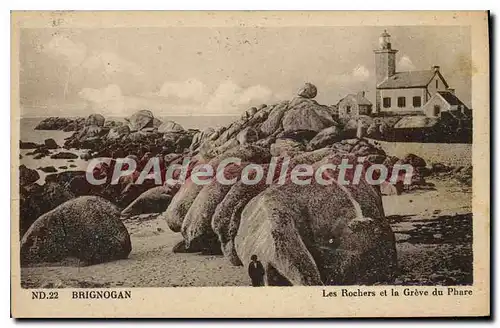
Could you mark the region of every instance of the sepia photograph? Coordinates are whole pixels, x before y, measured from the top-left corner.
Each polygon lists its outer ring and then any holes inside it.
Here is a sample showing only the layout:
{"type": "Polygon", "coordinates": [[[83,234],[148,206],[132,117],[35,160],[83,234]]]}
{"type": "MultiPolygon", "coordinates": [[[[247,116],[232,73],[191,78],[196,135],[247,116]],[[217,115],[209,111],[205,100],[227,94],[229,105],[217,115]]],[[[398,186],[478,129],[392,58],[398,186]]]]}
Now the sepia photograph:
{"type": "MultiPolygon", "coordinates": [[[[489,227],[489,187],[473,183],[478,173],[489,181],[489,150],[477,150],[478,140],[489,141],[488,102],[473,86],[473,78],[481,78],[488,91],[489,67],[480,66],[474,55],[474,24],[403,24],[387,19],[375,24],[307,24],[314,16],[297,16],[296,24],[266,24],[285,13],[259,14],[256,23],[234,12],[229,24],[211,23],[220,13],[205,14],[206,20],[190,26],[188,13],[181,25],[81,24],[89,16],[58,12],[40,14],[41,24],[29,24],[30,14],[18,16],[16,31],[17,99],[13,99],[12,125],[17,125],[19,135],[13,138],[13,193],[17,193],[12,233],[16,285],[30,298],[61,298],[59,291],[71,290],[71,299],[131,299],[135,288],[154,287],[193,290],[185,287],[248,287],[252,293],[283,290],[269,287],[314,286],[317,298],[380,297],[382,287],[394,296],[419,297],[428,289],[443,297],[472,297],[474,286],[489,280],[486,264],[478,275],[478,259],[488,261],[489,249],[477,249],[476,237],[488,243],[489,227]],[[478,187],[482,188],[484,205],[477,207],[478,187]]],[[[475,13],[481,33],[487,33],[487,13],[475,13]]],[[[366,20],[376,15],[365,11],[366,20]]],[[[152,21],[163,17],[159,11],[152,21]]]]}

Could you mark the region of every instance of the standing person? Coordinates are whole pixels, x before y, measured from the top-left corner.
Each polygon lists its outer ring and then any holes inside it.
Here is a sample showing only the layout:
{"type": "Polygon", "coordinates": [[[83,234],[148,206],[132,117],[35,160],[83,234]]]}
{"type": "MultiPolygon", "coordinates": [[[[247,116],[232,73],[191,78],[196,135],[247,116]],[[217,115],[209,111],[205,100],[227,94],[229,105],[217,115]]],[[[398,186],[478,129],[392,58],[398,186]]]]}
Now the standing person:
{"type": "Polygon", "coordinates": [[[265,271],[262,264],[258,259],[257,255],[252,255],[251,257],[251,261],[248,268],[248,273],[252,281],[252,286],[255,287],[263,286],[264,284],[264,275],[265,271]]]}

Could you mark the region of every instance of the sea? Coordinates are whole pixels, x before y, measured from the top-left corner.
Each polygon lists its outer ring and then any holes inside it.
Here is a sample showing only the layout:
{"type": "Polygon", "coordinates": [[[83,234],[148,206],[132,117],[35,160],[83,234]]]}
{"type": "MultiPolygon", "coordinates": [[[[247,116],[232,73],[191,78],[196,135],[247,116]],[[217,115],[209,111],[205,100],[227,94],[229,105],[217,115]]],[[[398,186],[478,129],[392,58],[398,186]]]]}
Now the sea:
{"type": "MultiPolygon", "coordinates": [[[[77,170],[86,170],[88,162],[79,158],[70,162],[66,159],[51,159],[50,155],[40,159],[35,159],[30,155],[25,155],[34,150],[28,149],[26,150],[20,150],[21,159],[19,160],[19,164],[38,171],[40,178],[37,182],[43,184],[45,180],[46,173],[42,172],[39,168],[50,166],[54,166],[58,172],[77,170]]],[[[27,142],[43,143],[46,139],[51,138],[55,140],[58,145],[62,146],[66,138],[72,135],[75,132],[66,132],[54,130],[34,130],[38,123],[44,119],[44,117],[29,117],[20,119],[20,140],[27,142]]],[[[238,116],[160,116],[157,118],[163,121],[173,121],[181,125],[186,129],[198,129],[202,130],[209,127],[216,128],[228,125],[238,119],[238,116]]],[[[79,156],[83,151],[76,149],[66,150],[61,148],[52,151],[53,154],[62,151],[66,151],[73,152],[79,156]]],[[[109,117],[115,121],[124,121],[124,117],[109,117]]]]}

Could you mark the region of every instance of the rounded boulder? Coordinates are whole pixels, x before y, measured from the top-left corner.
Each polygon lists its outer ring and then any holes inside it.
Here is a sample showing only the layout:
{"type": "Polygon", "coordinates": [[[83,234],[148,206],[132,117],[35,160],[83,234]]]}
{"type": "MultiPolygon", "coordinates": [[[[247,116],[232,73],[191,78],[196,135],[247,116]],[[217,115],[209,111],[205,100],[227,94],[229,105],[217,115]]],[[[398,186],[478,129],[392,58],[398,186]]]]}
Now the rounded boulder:
{"type": "Polygon", "coordinates": [[[120,219],[120,213],[117,207],[110,202],[102,198],[94,196],[83,196],[64,203],[41,216],[35,221],[24,235],[21,241],[21,263],[24,265],[28,264],[61,262],[67,259],[78,259],[83,265],[89,265],[127,258],[131,250],[131,243],[129,233],[120,219]]]}

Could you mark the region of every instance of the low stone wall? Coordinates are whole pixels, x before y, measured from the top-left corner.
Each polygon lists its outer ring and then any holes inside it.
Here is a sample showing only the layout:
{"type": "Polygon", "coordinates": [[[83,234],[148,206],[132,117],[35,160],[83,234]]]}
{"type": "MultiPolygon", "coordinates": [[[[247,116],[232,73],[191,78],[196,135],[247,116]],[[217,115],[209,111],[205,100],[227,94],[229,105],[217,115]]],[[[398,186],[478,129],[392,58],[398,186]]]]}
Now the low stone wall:
{"type": "Polygon", "coordinates": [[[412,153],[425,159],[428,164],[433,163],[441,163],[456,166],[464,166],[472,164],[472,144],[464,144],[454,143],[450,144],[442,143],[423,143],[401,142],[390,142],[371,139],[372,142],[377,142],[384,150],[388,154],[393,156],[402,157],[407,154],[412,153]]]}

